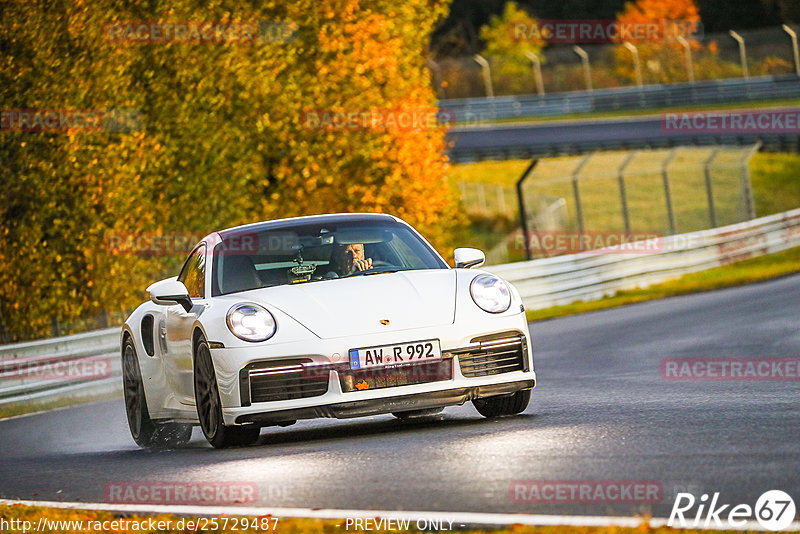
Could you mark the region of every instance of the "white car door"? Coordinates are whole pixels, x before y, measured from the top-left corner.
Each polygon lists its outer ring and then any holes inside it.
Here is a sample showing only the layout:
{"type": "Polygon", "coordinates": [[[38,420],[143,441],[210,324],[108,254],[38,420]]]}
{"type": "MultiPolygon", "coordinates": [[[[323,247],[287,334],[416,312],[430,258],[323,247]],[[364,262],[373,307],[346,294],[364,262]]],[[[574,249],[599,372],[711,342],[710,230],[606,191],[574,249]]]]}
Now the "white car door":
{"type": "Polygon", "coordinates": [[[164,357],[164,366],[169,386],[179,403],[191,406],[195,405],[193,380],[192,327],[198,315],[205,307],[205,291],[206,245],[202,242],[190,254],[178,278],[186,286],[193,305],[188,313],[180,304],[167,307],[165,315],[165,344],[167,351],[164,357]]]}

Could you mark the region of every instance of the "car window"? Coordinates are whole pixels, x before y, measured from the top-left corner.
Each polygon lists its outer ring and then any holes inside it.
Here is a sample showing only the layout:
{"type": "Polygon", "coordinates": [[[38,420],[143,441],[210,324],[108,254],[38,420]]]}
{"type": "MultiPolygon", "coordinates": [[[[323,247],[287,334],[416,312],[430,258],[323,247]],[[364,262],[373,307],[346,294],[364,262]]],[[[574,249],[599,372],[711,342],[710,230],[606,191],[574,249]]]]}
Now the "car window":
{"type": "Polygon", "coordinates": [[[311,225],[307,224],[278,229],[254,230],[227,236],[214,249],[214,265],[212,273],[212,296],[271,286],[333,280],[356,276],[387,273],[406,270],[437,269],[447,268],[446,264],[433,249],[406,225],[395,222],[374,222],[354,221],[311,225]]]}
{"type": "Polygon", "coordinates": [[[205,244],[202,244],[191,253],[184,266],[178,278],[187,288],[190,298],[204,298],[205,294],[204,290],[205,272],[206,248],[205,244]]]}

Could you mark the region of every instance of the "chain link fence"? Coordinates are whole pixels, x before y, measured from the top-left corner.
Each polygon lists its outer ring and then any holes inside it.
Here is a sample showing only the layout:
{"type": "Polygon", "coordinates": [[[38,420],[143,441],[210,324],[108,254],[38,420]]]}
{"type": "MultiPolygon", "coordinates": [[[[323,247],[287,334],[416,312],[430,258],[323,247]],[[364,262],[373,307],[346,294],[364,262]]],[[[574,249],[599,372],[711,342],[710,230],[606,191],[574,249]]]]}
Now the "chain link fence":
{"type": "MultiPolygon", "coordinates": [[[[749,158],[759,149],[756,145],[748,147],[720,146],[706,148],[682,147],[669,150],[636,150],[624,152],[592,152],[583,156],[542,159],[525,180],[522,188],[528,229],[533,235],[560,233],[582,236],[599,234],[664,236],[708,229],[756,218],[748,166],[749,158]]],[[[509,184],[493,184],[474,181],[458,183],[462,204],[468,215],[484,219],[501,218],[519,222],[518,196],[515,187],[509,184]]],[[[495,246],[487,251],[487,263],[496,264],[527,259],[521,230],[515,230],[509,235],[499,235],[495,246]]],[[[537,257],[569,252],[574,250],[533,250],[531,256],[537,257]]]]}
{"type": "MultiPolygon", "coordinates": [[[[687,68],[685,50],[680,45],[664,46],[648,53],[645,46],[639,51],[642,55],[641,73],[643,84],[681,83],[689,81],[703,81],[742,77],[739,44],[726,32],[696,36],[699,47],[693,48],[691,79],[687,68]]],[[[748,72],[750,76],[794,74],[795,70],[792,43],[789,34],[779,27],[738,31],[745,43],[748,72]]],[[[444,57],[432,62],[432,78],[440,99],[474,98],[487,96],[485,83],[480,65],[470,56],[457,57],[444,57]]],[[[619,51],[619,44],[579,44],[588,55],[593,89],[615,88],[636,85],[636,79],[632,54],[627,51],[619,51]]],[[[542,49],[540,55],[543,90],[548,94],[562,92],[587,90],[585,75],[580,59],[569,44],[552,44],[542,49]]],[[[532,63],[526,57],[488,56],[494,96],[534,94],[538,91],[532,63]]]]}

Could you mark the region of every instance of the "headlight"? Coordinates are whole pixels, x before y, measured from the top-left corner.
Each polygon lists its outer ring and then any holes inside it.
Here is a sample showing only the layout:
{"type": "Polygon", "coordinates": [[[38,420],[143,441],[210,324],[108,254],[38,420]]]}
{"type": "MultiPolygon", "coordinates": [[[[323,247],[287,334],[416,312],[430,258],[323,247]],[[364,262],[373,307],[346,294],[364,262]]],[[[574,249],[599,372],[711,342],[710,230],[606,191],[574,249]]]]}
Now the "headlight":
{"type": "Polygon", "coordinates": [[[475,277],[470,284],[470,293],[475,303],[483,310],[492,313],[501,313],[505,311],[509,308],[511,301],[511,295],[507,284],[497,277],[489,274],[482,274],[475,277]]]}
{"type": "Polygon", "coordinates": [[[234,335],[243,340],[251,342],[257,342],[264,341],[273,336],[276,331],[276,322],[271,313],[261,306],[254,304],[243,303],[233,306],[228,312],[226,320],[229,329],[234,335]]]}

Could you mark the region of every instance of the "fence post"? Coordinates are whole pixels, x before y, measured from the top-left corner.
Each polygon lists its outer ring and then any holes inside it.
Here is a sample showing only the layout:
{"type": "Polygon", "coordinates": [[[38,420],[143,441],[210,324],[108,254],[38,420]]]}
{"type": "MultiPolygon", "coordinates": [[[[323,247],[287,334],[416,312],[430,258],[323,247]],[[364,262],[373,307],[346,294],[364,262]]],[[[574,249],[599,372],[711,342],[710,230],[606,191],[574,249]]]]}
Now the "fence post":
{"type": "Polygon", "coordinates": [[[633,150],[626,158],[618,169],[618,180],[623,217],[626,235],[631,234],[629,210],[628,212],[627,196],[624,179],[624,171],[631,162],[638,152],[638,150],[633,150]]]}
{"type": "Polygon", "coordinates": [[[582,48],[576,45],[575,44],[572,48],[575,53],[580,57],[583,66],[586,88],[587,92],[592,92],[593,90],[591,75],[591,70],[588,53],[582,48]]]}
{"type": "Polygon", "coordinates": [[[675,147],[662,162],[662,178],[665,195],[669,229],[670,236],[676,234],[676,225],[672,201],[668,172],[668,166],[676,156],[679,149],[675,147]]]}
{"type": "Polygon", "coordinates": [[[571,177],[573,193],[576,209],[576,215],[578,224],[579,236],[579,250],[583,251],[583,240],[582,238],[585,231],[579,188],[579,174],[594,154],[594,152],[586,154],[573,171],[571,177]]]}
{"type": "Polygon", "coordinates": [[[796,75],[800,77],[800,52],[798,48],[798,44],[797,33],[793,30],[787,25],[783,23],[782,28],[790,37],[792,43],[793,55],[796,75]]]}
{"type": "Polygon", "coordinates": [[[51,318],[51,324],[52,336],[55,337],[60,337],[60,326],[58,318],[56,315],[52,315],[51,318]]]}
{"type": "Polygon", "coordinates": [[[4,344],[9,343],[10,337],[6,329],[5,322],[2,314],[2,310],[0,310],[0,344],[4,344]]]}
{"type": "Polygon", "coordinates": [[[740,161],[741,171],[741,186],[742,198],[744,205],[745,220],[753,220],[756,216],[752,192],[752,187],[749,170],[749,162],[753,155],[759,151],[762,145],[761,141],[757,141],[750,149],[746,151],[740,161]]]}
{"type": "Polygon", "coordinates": [[[739,34],[733,30],[729,30],[729,34],[733,39],[737,41],[739,48],[740,60],[743,78],[748,79],[749,77],[749,72],[747,62],[746,47],[744,38],[739,34]]]}
{"type": "Polygon", "coordinates": [[[710,169],[713,161],[721,149],[720,147],[716,147],[708,158],[704,161],[704,170],[706,190],[708,199],[709,213],[711,225],[712,228],[717,227],[717,222],[714,202],[713,191],[710,169]]]}
{"type": "Polygon", "coordinates": [[[683,46],[684,50],[687,75],[688,82],[693,84],[695,81],[693,67],[692,55],[691,46],[689,42],[682,36],[678,35],[676,39],[683,46]]]}
{"type": "Polygon", "coordinates": [[[640,60],[637,47],[628,41],[624,41],[623,46],[630,51],[632,55],[637,85],[640,89],[643,85],[643,79],[640,60]]]}
{"type": "Polygon", "coordinates": [[[434,60],[430,58],[426,60],[426,65],[430,68],[432,81],[437,88],[437,92],[439,99],[446,99],[446,93],[441,73],[441,69],[439,65],[434,60]]]}
{"type": "Polygon", "coordinates": [[[467,196],[467,182],[457,182],[457,186],[459,190],[462,201],[462,202],[466,200],[467,196]]]}
{"type": "Polygon", "coordinates": [[[522,230],[524,239],[524,244],[526,257],[527,261],[532,259],[530,248],[530,233],[528,227],[527,217],[523,192],[523,186],[524,182],[536,166],[539,160],[534,158],[529,165],[517,181],[516,186],[518,201],[520,220],[522,230]]]}
{"type": "Polygon", "coordinates": [[[536,53],[528,51],[524,53],[528,59],[530,59],[534,67],[534,78],[537,90],[538,96],[544,96],[545,94],[541,69],[541,63],[540,59],[536,53]]]}
{"type": "Polygon", "coordinates": [[[496,190],[497,192],[498,208],[500,212],[505,216],[508,212],[505,200],[504,190],[504,186],[498,185],[496,190]]]}
{"type": "Polygon", "coordinates": [[[487,98],[494,98],[493,84],[492,83],[490,66],[487,60],[482,56],[476,53],[473,57],[474,61],[479,64],[481,68],[487,98]]]}
{"type": "Polygon", "coordinates": [[[479,181],[476,185],[477,189],[478,202],[479,208],[482,214],[485,215],[488,213],[485,191],[484,183],[479,181]]]}

